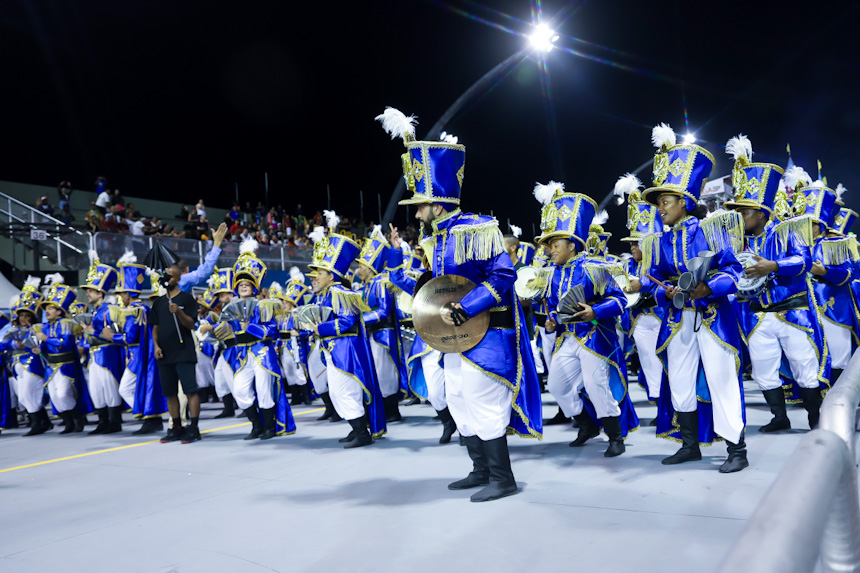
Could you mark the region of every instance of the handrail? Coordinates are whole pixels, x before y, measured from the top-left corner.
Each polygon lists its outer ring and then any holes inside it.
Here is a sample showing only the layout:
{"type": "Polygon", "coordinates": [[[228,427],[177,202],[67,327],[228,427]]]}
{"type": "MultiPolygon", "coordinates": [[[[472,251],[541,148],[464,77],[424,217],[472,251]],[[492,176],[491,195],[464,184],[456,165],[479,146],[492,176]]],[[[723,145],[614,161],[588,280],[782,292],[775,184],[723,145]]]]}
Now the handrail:
{"type": "Polygon", "coordinates": [[[860,352],[855,354],[836,385],[829,392],[822,404],[819,427],[805,436],[750,519],[740,539],[730,551],[719,569],[719,573],[736,573],[740,571],[754,571],[758,573],[805,573],[813,570],[819,557],[821,570],[828,573],[843,572],[860,573],[860,497],[858,493],[857,466],[855,455],[855,425],[857,405],[860,400],[860,352]]]}
{"type": "MultiPolygon", "coordinates": [[[[20,223],[33,226],[35,228],[35,222],[29,222],[17,216],[9,210],[7,213],[0,210],[1,213],[9,217],[10,221],[13,219],[20,223]]],[[[57,243],[60,243],[78,253],[82,253],[82,251],[73,245],[61,239],[57,236],[55,239],[57,243]]],[[[74,230],[76,234],[84,236],[84,233],[59,221],[58,222],[60,226],[70,228],[74,230]]],[[[47,218],[52,218],[40,212],[38,212],[47,218]]],[[[7,196],[7,199],[13,199],[7,196]]]]}
{"type": "Polygon", "coordinates": [[[64,227],[68,227],[76,232],[76,234],[83,235],[84,233],[79,230],[74,228],[60,220],[48,215],[32,206],[22,202],[0,191],[0,197],[5,198],[9,203],[13,202],[25,208],[30,211],[33,211],[40,216],[46,219],[50,220],[50,222],[64,227]]]}

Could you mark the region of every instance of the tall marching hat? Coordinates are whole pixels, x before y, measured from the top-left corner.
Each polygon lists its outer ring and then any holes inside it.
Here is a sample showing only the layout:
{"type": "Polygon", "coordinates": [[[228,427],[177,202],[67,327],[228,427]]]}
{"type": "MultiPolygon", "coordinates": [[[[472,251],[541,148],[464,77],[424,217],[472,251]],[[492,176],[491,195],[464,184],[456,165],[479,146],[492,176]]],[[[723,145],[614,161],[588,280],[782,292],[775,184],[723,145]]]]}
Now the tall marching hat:
{"type": "Polygon", "coordinates": [[[536,184],[533,194],[543,206],[541,218],[541,235],[535,238],[535,242],[544,244],[555,238],[566,238],[576,241],[578,250],[584,250],[591,224],[597,209],[597,204],[588,196],[577,193],[564,193],[564,184],[552,181],[545,185],[536,184]]]}
{"type": "Polygon", "coordinates": [[[663,225],[655,206],[642,200],[641,189],[642,185],[640,180],[633,173],[628,173],[618,178],[613,192],[622,202],[626,199],[628,204],[627,215],[627,226],[630,236],[619,239],[624,242],[638,242],[644,237],[661,231],[663,225]]]}
{"type": "Polygon", "coordinates": [[[415,141],[415,116],[407,116],[395,108],[388,107],[375,119],[382,123],[383,128],[392,138],[401,137],[407,150],[401,157],[406,188],[413,193],[412,197],[399,202],[400,205],[434,203],[449,205],[459,205],[465,165],[465,147],[457,143],[456,137],[443,135],[443,141],[415,141]]]}
{"type": "Polygon", "coordinates": [[[531,265],[533,259],[535,254],[535,248],[534,244],[520,240],[522,233],[522,229],[517,226],[509,224],[510,229],[513,236],[518,239],[519,243],[517,253],[517,261],[527,266],[531,265]]]}
{"type": "Polygon", "coordinates": [[[837,198],[836,204],[839,208],[837,213],[834,207],[834,215],[832,223],[829,226],[832,233],[839,235],[847,235],[853,224],[858,218],[858,213],[851,209],[845,207],[841,200],[843,194],[846,190],[844,186],[840,183],[835,190],[837,198]]]}
{"type": "Polygon", "coordinates": [[[595,215],[589,227],[589,233],[586,242],[586,249],[590,255],[598,256],[608,254],[608,241],[612,234],[606,231],[603,226],[608,222],[608,213],[605,209],[595,215]]]}
{"type": "Polygon", "coordinates": [[[87,275],[85,284],[81,285],[81,288],[100,291],[106,294],[117,283],[117,272],[114,268],[99,261],[97,252],[94,250],[90,250],[89,255],[91,263],[87,275]]]}
{"type": "Polygon", "coordinates": [[[89,309],[88,308],[87,304],[80,302],[72,302],[69,308],[69,316],[73,318],[78,315],[87,313],[89,309]]]}
{"type": "Polygon", "coordinates": [[[145,278],[147,273],[144,265],[137,264],[137,258],[132,251],[127,250],[117,262],[118,278],[117,285],[115,289],[115,293],[127,293],[134,297],[139,296],[144,287],[145,278]]]}
{"type": "Polygon", "coordinates": [[[45,277],[46,283],[49,287],[48,291],[41,303],[39,307],[43,309],[47,306],[54,306],[63,310],[66,315],[69,315],[71,307],[75,302],[77,297],[76,292],[70,287],[64,283],[64,279],[62,275],[58,273],[54,273],[45,277]]]}
{"type": "MultiPolygon", "coordinates": [[[[309,268],[313,270],[327,270],[341,279],[347,277],[351,265],[358,255],[361,249],[357,243],[348,237],[331,232],[327,236],[323,227],[317,227],[308,235],[314,243],[313,258],[309,268]]],[[[330,230],[335,229],[339,220],[333,213],[327,221],[330,230]]]]}
{"type": "Polygon", "coordinates": [[[693,144],[676,144],[676,134],[668,124],[662,123],[652,128],[652,144],[657,148],[653,166],[653,187],[645,190],[642,195],[644,200],[656,205],[659,196],[663,194],[674,194],[685,198],[688,213],[696,208],[702,190],[709,177],[715,162],[712,154],[700,146],[693,144]]]}
{"type": "Polygon", "coordinates": [[[303,305],[305,296],[309,291],[309,289],[305,282],[305,277],[296,266],[290,268],[290,281],[284,287],[282,293],[282,300],[292,303],[295,306],[303,305]]]}
{"type": "Polygon", "coordinates": [[[232,290],[236,293],[239,282],[245,280],[250,282],[254,288],[254,294],[258,294],[262,281],[267,273],[267,266],[256,256],[256,252],[259,246],[256,240],[249,237],[242,242],[240,246],[240,254],[236,262],[233,267],[232,290]]]}
{"type": "Polygon", "coordinates": [[[732,173],[732,185],[734,189],[734,199],[724,204],[727,209],[743,209],[750,208],[764,211],[770,219],[774,214],[778,197],[781,203],[788,198],[781,196],[786,192],[779,190],[784,170],[776,164],[752,162],[753,152],[751,142],[746,135],[741,134],[730,139],[726,145],[726,153],[734,158],[735,162],[732,173]]]}
{"type": "Polygon", "coordinates": [[[370,237],[366,239],[358,257],[358,263],[368,268],[376,275],[384,270],[387,259],[390,246],[388,242],[381,231],[381,225],[375,225],[370,237]]]}
{"type": "Polygon", "coordinates": [[[233,294],[233,282],[234,270],[231,266],[226,268],[216,268],[211,277],[210,291],[216,295],[226,293],[233,294]]]}
{"type": "Polygon", "coordinates": [[[20,294],[15,301],[10,304],[12,313],[16,314],[21,311],[28,311],[34,314],[37,312],[43,297],[39,290],[39,286],[42,280],[38,277],[28,276],[20,294]]]}
{"type": "Polygon", "coordinates": [[[212,292],[208,287],[203,293],[198,301],[200,305],[204,306],[206,309],[211,310],[216,307],[219,301],[218,296],[212,292]]]}
{"type": "Polygon", "coordinates": [[[786,186],[790,187],[794,190],[793,199],[793,209],[795,217],[806,216],[811,217],[813,221],[826,227],[831,225],[837,197],[835,191],[826,186],[820,179],[807,184],[811,178],[802,168],[795,166],[785,172],[786,186]]]}
{"type": "Polygon", "coordinates": [[[404,258],[404,267],[405,272],[422,273],[427,270],[424,264],[423,258],[414,252],[408,253],[408,257],[404,258]]]}

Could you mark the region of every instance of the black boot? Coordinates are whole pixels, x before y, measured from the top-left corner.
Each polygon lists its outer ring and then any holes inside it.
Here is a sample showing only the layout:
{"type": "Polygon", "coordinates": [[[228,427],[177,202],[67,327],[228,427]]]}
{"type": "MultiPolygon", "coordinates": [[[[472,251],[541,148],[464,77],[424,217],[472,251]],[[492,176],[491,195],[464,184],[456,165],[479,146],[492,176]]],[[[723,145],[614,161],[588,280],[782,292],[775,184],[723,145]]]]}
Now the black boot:
{"type": "Polygon", "coordinates": [[[578,436],[573,442],[569,443],[569,447],[583,447],[588,440],[598,436],[600,432],[599,428],[591,419],[587,412],[584,411],[573,417],[578,422],[579,426],[578,436]]]}
{"type": "Polygon", "coordinates": [[[235,417],[235,413],[236,405],[233,397],[231,393],[229,393],[224,395],[223,399],[223,408],[221,412],[213,418],[217,419],[235,417]]]}
{"type": "Polygon", "coordinates": [[[419,405],[421,404],[421,400],[419,397],[415,396],[412,398],[405,404],[406,406],[419,405]]]}
{"type": "Polygon", "coordinates": [[[623,440],[619,417],[607,417],[601,419],[604,430],[609,439],[609,447],[604,453],[604,457],[615,457],[625,452],[626,448],[623,440]]]}
{"type": "Polygon", "coordinates": [[[739,471],[749,466],[743,432],[742,431],[737,444],[727,441],[728,458],[719,468],[719,473],[731,473],[739,471]]]}
{"type": "Polygon", "coordinates": [[[437,412],[443,424],[443,433],[439,440],[440,445],[450,443],[451,439],[457,428],[456,424],[448,408],[447,407],[437,412]]]}
{"type": "Polygon", "coordinates": [[[820,408],[822,401],[820,390],[817,388],[800,388],[803,402],[803,405],[807,412],[810,429],[816,429],[818,425],[820,412],[820,408]]]}
{"type": "Polygon", "coordinates": [[[289,385],[286,389],[290,394],[290,406],[297,406],[302,404],[301,396],[298,390],[300,386],[294,385],[289,385]]]}
{"type": "Polygon", "coordinates": [[[404,421],[399,410],[399,391],[394,394],[383,398],[385,414],[387,423],[404,421]]]}
{"type": "Polygon", "coordinates": [[[544,426],[551,425],[555,425],[570,424],[570,418],[566,416],[559,406],[558,411],[554,417],[546,420],[543,422],[544,426]]]}
{"type": "Polygon", "coordinates": [[[132,435],[142,435],[160,432],[163,431],[163,420],[159,417],[152,418],[146,418],[139,429],[133,432],[132,435]]]}
{"type": "Polygon", "coordinates": [[[320,393],[320,397],[325,405],[325,411],[321,416],[317,418],[317,421],[321,421],[328,420],[336,414],[328,391],[320,393]]]}
{"type": "Polygon", "coordinates": [[[86,426],[87,420],[85,415],[76,410],[73,412],[74,426],[73,432],[78,433],[82,432],[86,426]]]}
{"type": "Polygon", "coordinates": [[[299,390],[303,405],[311,405],[312,401],[310,395],[310,382],[302,385],[296,385],[299,390]]]}
{"type": "Polygon", "coordinates": [[[256,407],[252,406],[244,410],[245,415],[252,424],[251,432],[243,440],[251,440],[259,438],[263,431],[260,415],[256,407]]]}
{"type": "Polygon", "coordinates": [[[791,429],[791,424],[786,412],[786,406],[783,388],[779,387],[771,390],[763,390],[764,397],[774,417],[769,423],[759,428],[759,432],[768,433],[783,430],[791,429]]]}
{"type": "Polygon", "coordinates": [[[348,421],[354,433],[354,438],[343,446],[346,449],[361,447],[371,445],[373,441],[367,427],[366,416],[361,416],[361,417],[354,419],[348,421]]]}
{"type": "Polygon", "coordinates": [[[66,434],[71,433],[75,430],[74,411],[72,410],[68,410],[59,414],[63,421],[64,429],[58,433],[61,434],[66,434]]]}
{"type": "Polygon", "coordinates": [[[698,415],[696,410],[692,412],[677,412],[676,415],[682,437],[682,447],[673,455],[662,460],[662,465],[671,465],[678,464],[690,461],[697,461],[702,459],[698,439],[698,415]]]}
{"type": "Polygon", "coordinates": [[[109,419],[108,410],[105,406],[105,408],[99,408],[94,411],[98,417],[98,421],[97,425],[95,429],[89,432],[90,435],[101,434],[105,432],[109,425],[109,419]]]}
{"type": "Polygon", "coordinates": [[[649,423],[649,427],[656,427],[657,425],[657,418],[653,418],[649,423]]]}
{"type": "Polygon", "coordinates": [[[25,436],[33,436],[42,434],[53,428],[53,426],[48,417],[47,411],[43,408],[36,413],[30,415],[32,422],[30,431],[23,435],[25,436]]]}
{"type": "Polygon", "coordinates": [[[466,478],[453,482],[448,485],[448,490],[457,490],[468,489],[489,484],[490,473],[487,458],[484,451],[484,444],[478,436],[472,436],[464,437],[460,436],[465,443],[469,456],[473,463],[473,468],[466,478]]]}
{"type": "Polygon", "coordinates": [[[511,465],[507,442],[507,437],[504,435],[498,438],[483,442],[483,448],[489,468],[489,484],[483,489],[470,497],[471,502],[479,502],[490,501],[518,493],[518,488],[511,469],[511,465]]]}
{"type": "Polygon", "coordinates": [[[351,429],[349,433],[345,437],[338,440],[339,443],[348,443],[354,440],[356,436],[356,432],[355,429],[351,429]]]}
{"type": "Polygon", "coordinates": [[[103,433],[108,434],[117,433],[122,431],[122,416],[123,406],[108,407],[109,420],[108,427],[103,433]]]}
{"type": "Polygon", "coordinates": [[[275,407],[271,407],[273,408],[261,409],[261,413],[263,420],[264,428],[260,438],[262,440],[266,440],[276,437],[275,407]]]}

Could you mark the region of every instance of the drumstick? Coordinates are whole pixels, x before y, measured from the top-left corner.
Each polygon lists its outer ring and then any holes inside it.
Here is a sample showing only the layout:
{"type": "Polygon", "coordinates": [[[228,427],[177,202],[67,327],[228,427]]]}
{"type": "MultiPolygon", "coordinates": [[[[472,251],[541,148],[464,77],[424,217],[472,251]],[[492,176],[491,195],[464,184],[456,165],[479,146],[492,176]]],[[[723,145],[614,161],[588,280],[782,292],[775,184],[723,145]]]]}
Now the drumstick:
{"type": "Polygon", "coordinates": [[[651,275],[646,273],[646,277],[659,286],[667,290],[668,290],[672,288],[675,288],[670,285],[668,285],[658,280],[651,275]]]}

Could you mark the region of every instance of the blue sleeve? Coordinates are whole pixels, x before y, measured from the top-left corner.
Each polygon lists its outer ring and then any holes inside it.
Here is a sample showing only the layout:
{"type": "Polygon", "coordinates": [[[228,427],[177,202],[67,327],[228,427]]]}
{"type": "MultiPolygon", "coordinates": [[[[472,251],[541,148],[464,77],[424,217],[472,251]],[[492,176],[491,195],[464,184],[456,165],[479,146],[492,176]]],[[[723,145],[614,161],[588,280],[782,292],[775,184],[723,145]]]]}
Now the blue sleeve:
{"type": "Polygon", "coordinates": [[[472,261],[480,274],[488,278],[462,299],[461,304],[468,316],[473,317],[501,302],[503,296],[512,286],[517,278],[509,255],[505,252],[485,261],[472,261]]]}
{"type": "Polygon", "coordinates": [[[388,253],[388,258],[386,264],[386,270],[388,271],[390,281],[403,291],[414,295],[416,280],[411,278],[404,272],[403,255],[402,251],[391,248],[388,253]]]}
{"type": "Polygon", "coordinates": [[[202,265],[201,265],[194,270],[181,276],[178,286],[181,291],[190,292],[192,288],[207,280],[212,274],[218,259],[221,253],[221,247],[213,247],[206,256],[202,265]]]}

